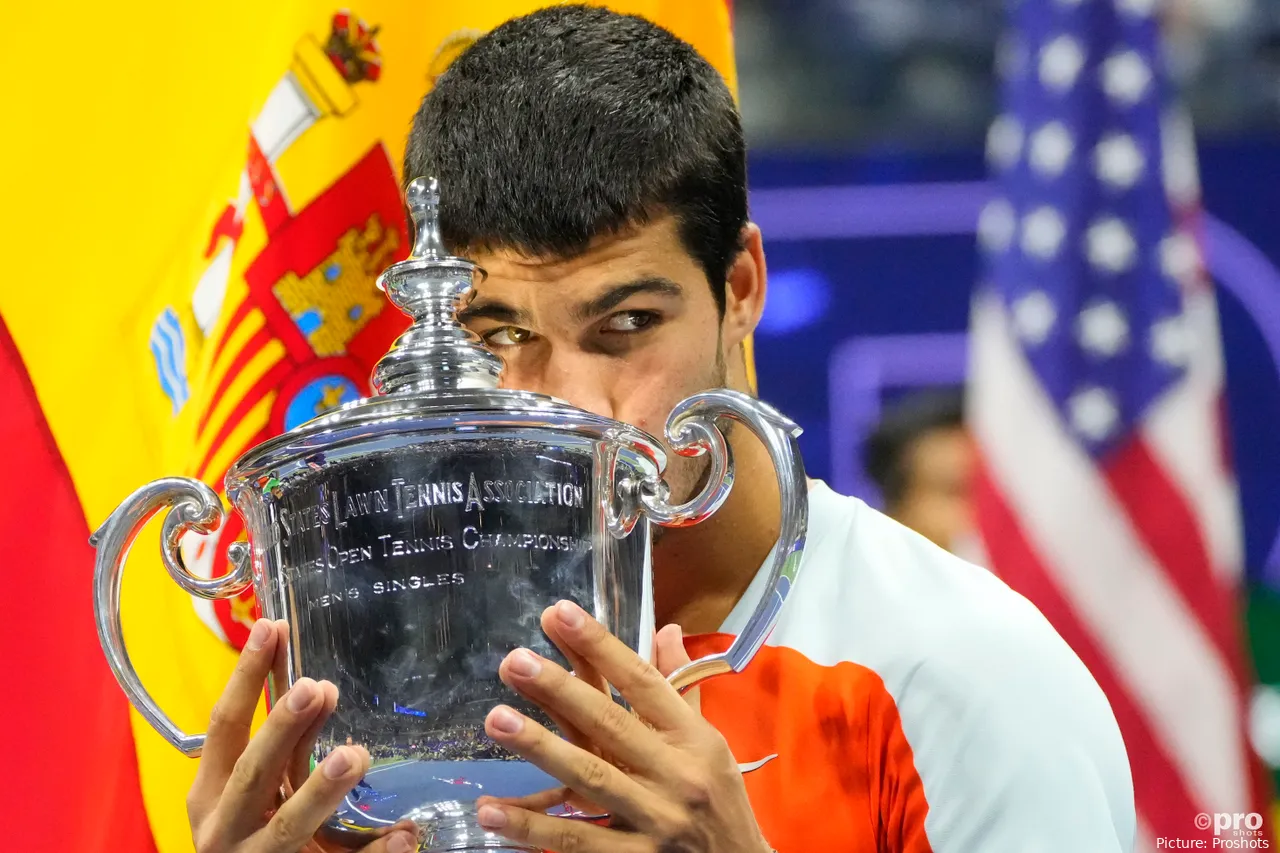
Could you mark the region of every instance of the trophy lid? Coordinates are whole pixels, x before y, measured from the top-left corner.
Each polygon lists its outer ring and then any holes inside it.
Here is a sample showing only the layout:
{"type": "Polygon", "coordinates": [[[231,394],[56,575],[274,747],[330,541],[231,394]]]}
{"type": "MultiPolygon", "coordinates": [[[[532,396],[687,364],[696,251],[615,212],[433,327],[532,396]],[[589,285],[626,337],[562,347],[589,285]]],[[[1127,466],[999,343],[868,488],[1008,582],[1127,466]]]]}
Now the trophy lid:
{"type": "Polygon", "coordinates": [[[234,464],[226,476],[228,485],[269,467],[355,437],[439,428],[457,430],[460,418],[478,430],[485,424],[505,427],[526,426],[558,429],[623,442],[662,468],[666,457],[658,440],[638,428],[580,409],[548,395],[499,387],[503,364],[500,358],[484,347],[479,337],[460,323],[456,313],[474,297],[474,286],[486,273],[470,260],[450,255],[444,247],[439,224],[440,187],[436,178],[417,178],[408,185],[405,201],[413,224],[414,244],[409,257],[388,267],[378,278],[377,285],[413,322],[378,362],[372,375],[373,396],[350,402],[251,449],[234,464]]]}

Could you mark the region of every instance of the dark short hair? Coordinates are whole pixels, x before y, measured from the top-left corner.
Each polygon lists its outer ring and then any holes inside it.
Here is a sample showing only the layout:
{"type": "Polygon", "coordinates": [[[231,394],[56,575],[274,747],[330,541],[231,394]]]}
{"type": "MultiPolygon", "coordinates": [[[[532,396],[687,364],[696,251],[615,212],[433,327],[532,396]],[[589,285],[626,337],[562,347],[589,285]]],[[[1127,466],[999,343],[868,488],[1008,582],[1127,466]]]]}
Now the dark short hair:
{"type": "Polygon", "coordinates": [[[440,179],[442,237],[455,252],[509,248],[528,254],[572,257],[585,251],[592,240],[671,212],[677,220],[681,242],[707,276],[722,311],[726,274],[741,247],[741,232],[747,221],[745,149],[739,114],[722,76],[690,45],[646,19],[581,5],[560,5],[536,11],[495,28],[460,55],[438,79],[415,115],[405,155],[405,181],[430,174],[440,179]]]}
{"type": "Polygon", "coordinates": [[[886,407],[879,423],[863,446],[863,465],[868,475],[881,491],[886,507],[892,507],[901,501],[909,487],[911,473],[908,469],[907,457],[916,441],[934,430],[960,428],[963,424],[963,394],[960,389],[940,388],[910,393],[886,407]]]}

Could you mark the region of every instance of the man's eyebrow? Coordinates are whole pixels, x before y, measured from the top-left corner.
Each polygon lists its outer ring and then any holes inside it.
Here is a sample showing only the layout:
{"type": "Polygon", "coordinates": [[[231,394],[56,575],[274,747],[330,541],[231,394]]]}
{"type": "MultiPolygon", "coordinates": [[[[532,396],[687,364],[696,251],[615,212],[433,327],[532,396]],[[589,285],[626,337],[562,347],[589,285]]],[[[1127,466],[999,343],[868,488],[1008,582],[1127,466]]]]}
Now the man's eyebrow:
{"type": "Polygon", "coordinates": [[[527,324],[528,318],[525,313],[501,301],[487,300],[472,303],[458,313],[458,320],[463,324],[482,319],[488,319],[516,325],[527,324]]]}
{"type": "Polygon", "coordinates": [[[629,282],[614,285],[592,299],[574,307],[570,314],[577,322],[586,322],[607,313],[633,296],[639,294],[652,294],[668,296],[681,296],[684,291],[680,285],[669,279],[659,276],[649,276],[629,282]]]}

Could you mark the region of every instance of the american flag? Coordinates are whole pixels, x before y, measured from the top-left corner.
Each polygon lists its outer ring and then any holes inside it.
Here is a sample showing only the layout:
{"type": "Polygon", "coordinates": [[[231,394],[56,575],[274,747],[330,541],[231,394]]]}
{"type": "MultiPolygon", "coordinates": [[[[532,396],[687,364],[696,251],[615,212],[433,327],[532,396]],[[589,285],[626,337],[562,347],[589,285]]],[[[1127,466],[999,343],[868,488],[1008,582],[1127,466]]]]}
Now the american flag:
{"type": "Polygon", "coordinates": [[[1265,786],[1245,733],[1248,687],[1237,601],[1242,552],[1235,483],[1227,458],[1222,413],[1223,369],[1213,291],[1202,265],[1195,232],[1199,195],[1190,125],[1173,109],[1160,64],[1157,0],[1020,0],[997,56],[1005,109],[989,129],[988,157],[998,191],[978,223],[986,271],[973,306],[969,407],[980,455],[979,520],[989,566],[1039,607],[1082,658],[1109,697],[1127,744],[1139,818],[1136,850],[1155,850],[1157,838],[1214,838],[1198,815],[1265,813],[1265,786]]]}

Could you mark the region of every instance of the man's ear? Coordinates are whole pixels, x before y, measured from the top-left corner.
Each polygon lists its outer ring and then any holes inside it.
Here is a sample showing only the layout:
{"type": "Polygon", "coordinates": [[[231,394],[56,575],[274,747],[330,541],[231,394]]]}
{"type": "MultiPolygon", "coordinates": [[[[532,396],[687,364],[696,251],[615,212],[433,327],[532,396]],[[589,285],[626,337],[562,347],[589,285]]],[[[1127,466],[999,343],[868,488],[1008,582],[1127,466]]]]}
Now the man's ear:
{"type": "Polygon", "coordinates": [[[767,273],[761,231],[755,223],[748,223],[742,230],[742,249],[737,255],[727,272],[725,290],[725,308],[722,323],[722,338],[726,353],[742,344],[753,332],[763,313],[766,290],[767,273]]]}
{"type": "Polygon", "coordinates": [[[741,236],[742,248],[727,272],[725,287],[725,308],[721,326],[722,360],[728,366],[730,387],[754,393],[756,384],[752,334],[762,316],[766,291],[767,275],[761,231],[755,223],[748,223],[743,229],[741,236]]]}

